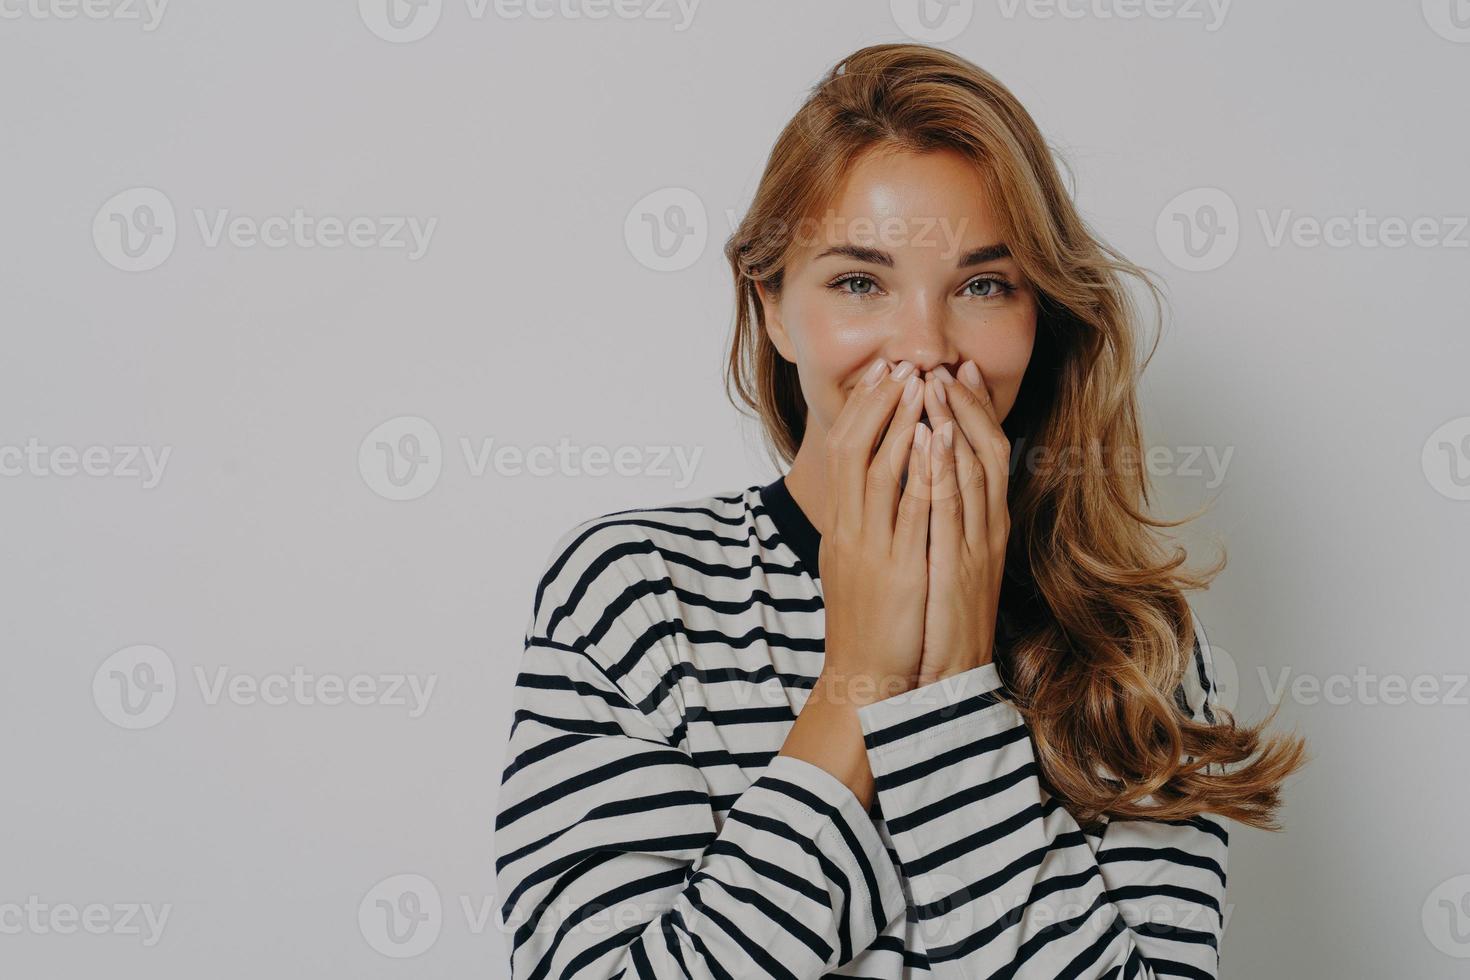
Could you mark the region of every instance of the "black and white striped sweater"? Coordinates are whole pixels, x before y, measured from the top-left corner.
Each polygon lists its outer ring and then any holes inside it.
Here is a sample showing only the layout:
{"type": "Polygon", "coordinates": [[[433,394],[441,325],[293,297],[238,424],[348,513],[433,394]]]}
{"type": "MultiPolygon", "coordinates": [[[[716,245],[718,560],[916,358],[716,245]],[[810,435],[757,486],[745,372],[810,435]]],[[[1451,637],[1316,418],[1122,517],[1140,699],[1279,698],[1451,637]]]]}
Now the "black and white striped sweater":
{"type": "MultiPolygon", "coordinates": [[[[821,976],[987,978],[1215,978],[1222,930],[1228,832],[1216,816],[1169,822],[1114,819],[1086,833],[1040,782],[1028,726],[1007,700],[994,663],[858,709],[877,792],[871,813],[834,775],[805,761],[777,755],[823,664],[825,632],[817,532],[786,490],[783,477],[766,486],[586,519],[560,537],[538,586],[519,668],[495,830],[496,882],[512,978],[807,978],[821,976]]],[[[1214,675],[1207,642],[1196,619],[1194,659],[1175,698],[1213,724],[1214,675]]]]}

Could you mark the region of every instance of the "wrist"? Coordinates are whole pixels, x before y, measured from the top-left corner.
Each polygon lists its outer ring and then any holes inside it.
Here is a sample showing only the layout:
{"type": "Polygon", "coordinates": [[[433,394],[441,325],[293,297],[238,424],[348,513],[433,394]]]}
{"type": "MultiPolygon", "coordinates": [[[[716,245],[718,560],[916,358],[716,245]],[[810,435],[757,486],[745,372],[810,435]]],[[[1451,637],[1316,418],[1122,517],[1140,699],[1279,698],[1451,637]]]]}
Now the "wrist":
{"type": "Polygon", "coordinates": [[[812,693],[812,697],[819,697],[828,704],[848,706],[854,710],[906,692],[917,686],[916,677],[911,674],[856,672],[843,672],[824,667],[815,682],[812,693]]]}

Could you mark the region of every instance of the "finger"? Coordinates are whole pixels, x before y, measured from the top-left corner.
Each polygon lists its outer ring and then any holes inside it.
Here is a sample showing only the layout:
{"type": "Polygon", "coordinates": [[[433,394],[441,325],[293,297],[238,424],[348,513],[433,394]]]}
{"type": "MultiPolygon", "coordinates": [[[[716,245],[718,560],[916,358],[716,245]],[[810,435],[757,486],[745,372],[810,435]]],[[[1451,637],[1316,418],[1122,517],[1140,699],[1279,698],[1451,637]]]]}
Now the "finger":
{"type": "MultiPolygon", "coordinates": [[[[954,417],[948,406],[943,386],[940,382],[938,372],[943,371],[942,366],[927,376],[925,387],[925,406],[932,431],[938,435],[946,423],[952,421],[954,417]]],[[[934,496],[936,501],[944,495],[954,493],[956,489],[952,484],[946,485],[935,480],[934,496]]]]}
{"type": "Polygon", "coordinates": [[[963,498],[958,491],[954,462],[955,422],[950,418],[941,424],[931,444],[930,460],[932,481],[936,488],[931,502],[929,555],[931,568],[948,573],[958,567],[961,551],[966,545],[964,530],[963,498]]]}
{"type": "Polygon", "coordinates": [[[909,559],[923,567],[926,561],[929,531],[928,455],[931,430],[921,421],[916,426],[908,467],[909,476],[900,500],[896,517],[892,553],[895,559],[909,559]]]}
{"type": "Polygon", "coordinates": [[[893,372],[878,369],[885,362],[880,359],[871,365],[867,374],[853,387],[844,406],[827,437],[826,455],[829,495],[834,501],[832,508],[832,527],[860,530],[862,525],[867,475],[879,429],[894,409],[902,388],[901,380],[893,381],[893,372]]]}
{"type": "Polygon", "coordinates": [[[953,430],[954,436],[955,477],[963,503],[964,541],[972,554],[982,554],[987,539],[988,517],[988,506],[986,490],[986,475],[982,463],[962,431],[957,427],[953,430]]]}
{"type": "Polygon", "coordinates": [[[967,360],[959,370],[960,379],[945,385],[948,403],[985,470],[987,522],[992,532],[1005,527],[1011,446],[998,421],[992,398],[981,374],[974,362],[967,360]]]}
{"type": "Polygon", "coordinates": [[[900,493],[900,479],[913,448],[915,429],[924,407],[922,395],[923,384],[916,370],[904,383],[897,409],[889,422],[874,460],[869,469],[864,516],[864,528],[879,536],[885,548],[891,546],[900,493]]]}

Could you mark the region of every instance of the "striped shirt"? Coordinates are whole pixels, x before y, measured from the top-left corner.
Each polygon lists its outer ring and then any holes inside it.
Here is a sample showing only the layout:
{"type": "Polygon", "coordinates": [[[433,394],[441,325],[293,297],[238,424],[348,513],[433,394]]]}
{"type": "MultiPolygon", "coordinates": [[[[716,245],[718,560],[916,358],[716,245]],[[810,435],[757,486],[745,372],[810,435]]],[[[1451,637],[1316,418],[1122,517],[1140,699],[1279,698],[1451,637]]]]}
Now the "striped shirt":
{"type": "MultiPolygon", "coordinates": [[[[1110,819],[1085,833],[1042,784],[1027,723],[1007,699],[994,663],[857,709],[877,792],[868,811],[846,785],[817,765],[778,753],[823,665],[825,632],[817,532],[780,479],[771,484],[584,520],[557,540],[536,591],[518,674],[495,825],[496,884],[512,977],[632,978],[991,977],[1044,978],[1217,977],[1228,836],[1224,821],[1212,815],[1172,821],[1110,819]]],[[[1192,717],[1214,723],[1215,685],[1208,643],[1196,619],[1192,660],[1174,697],[1192,717]]]]}

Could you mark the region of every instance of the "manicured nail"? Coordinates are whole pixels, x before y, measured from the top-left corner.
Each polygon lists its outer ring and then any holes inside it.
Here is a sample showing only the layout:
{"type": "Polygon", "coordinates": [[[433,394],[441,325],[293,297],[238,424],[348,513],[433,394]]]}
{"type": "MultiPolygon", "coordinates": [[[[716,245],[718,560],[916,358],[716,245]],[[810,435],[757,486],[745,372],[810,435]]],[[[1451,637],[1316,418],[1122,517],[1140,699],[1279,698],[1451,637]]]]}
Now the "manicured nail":
{"type": "Polygon", "coordinates": [[[946,384],[952,383],[955,379],[944,366],[939,365],[930,373],[946,384]]]}
{"type": "Polygon", "coordinates": [[[869,385],[875,384],[879,381],[887,367],[886,363],[883,358],[878,358],[870,367],[863,377],[863,381],[869,385]]]}
{"type": "Polygon", "coordinates": [[[938,378],[934,378],[934,388],[938,402],[942,405],[947,405],[947,395],[945,392],[944,385],[938,378]]]}
{"type": "Polygon", "coordinates": [[[954,424],[953,420],[948,420],[940,431],[941,438],[946,449],[952,449],[954,444],[954,439],[953,430],[954,424]]]}
{"type": "Polygon", "coordinates": [[[904,360],[894,367],[892,376],[894,380],[899,381],[905,380],[910,374],[914,372],[915,367],[910,361],[904,360]]]}
{"type": "Polygon", "coordinates": [[[969,387],[975,390],[979,390],[981,383],[981,376],[978,368],[972,360],[968,360],[959,368],[959,378],[969,387]]]}
{"type": "Polygon", "coordinates": [[[903,390],[902,398],[905,403],[912,404],[916,399],[919,393],[921,386],[917,375],[913,375],[908,379],[903,390]]]}
{"type": "Polygon", "coordinates": [[[928,448],[929,430],[926,424],[921,421],[916,425],[915,441],[921,452],[928,448]]]}

